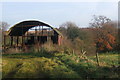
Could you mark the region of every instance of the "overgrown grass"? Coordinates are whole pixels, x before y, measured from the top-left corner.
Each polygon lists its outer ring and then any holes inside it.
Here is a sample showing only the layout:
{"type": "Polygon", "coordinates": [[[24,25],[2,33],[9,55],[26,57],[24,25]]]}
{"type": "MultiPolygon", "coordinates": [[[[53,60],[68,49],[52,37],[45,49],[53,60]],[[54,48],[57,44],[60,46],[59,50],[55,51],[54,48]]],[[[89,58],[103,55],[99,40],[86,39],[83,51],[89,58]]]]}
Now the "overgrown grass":
{"type": "Polygon", "coordinates": [[[103,54],[99,55],[100,59],[100,62],[101,64],[99,68],[97,65],[95,56],[93,56],[87,57],[90,59],[79,58],[78,55],[71,54],[71,55],[60,53],[50,53],[43,51],[45,52],[35,53],[26,53],[8,54],[4,54],[3,57],[3,65],[2,63],[3,71],[2,69],[3,74],[3,78],[77,78],[84,79],[89,78],[87,79],[94,78],[116,78],[120,77],[118,75],[119,72],[118,71],[119,68],[115,66],[119,66],[118,59],[118,55],[116,54],[103,54]]]}

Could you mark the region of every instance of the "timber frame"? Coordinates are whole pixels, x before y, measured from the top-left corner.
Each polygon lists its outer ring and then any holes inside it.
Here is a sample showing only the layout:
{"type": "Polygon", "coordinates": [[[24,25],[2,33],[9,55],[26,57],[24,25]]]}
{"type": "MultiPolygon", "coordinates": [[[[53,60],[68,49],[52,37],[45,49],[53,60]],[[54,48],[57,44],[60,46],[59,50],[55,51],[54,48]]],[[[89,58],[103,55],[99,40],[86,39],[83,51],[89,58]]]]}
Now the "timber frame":
{"type": "Polygon", "coordinates": [[[41,45],[48,41],[52,41],[54,45],[55,44],[61,45],[62,41],[62,37],[63,37],[61,33],[55,28],[54,28],[51,26],[47,24],[40,21],[32,20],[26,20],[28,21],[23,21],[19,23],[14,25],[14,26],[9,29],[7,34],[3,36],[3,45],[4,49],[7,47],[18,47],[29,46],[34,45],[36,44],[41,45]]]}

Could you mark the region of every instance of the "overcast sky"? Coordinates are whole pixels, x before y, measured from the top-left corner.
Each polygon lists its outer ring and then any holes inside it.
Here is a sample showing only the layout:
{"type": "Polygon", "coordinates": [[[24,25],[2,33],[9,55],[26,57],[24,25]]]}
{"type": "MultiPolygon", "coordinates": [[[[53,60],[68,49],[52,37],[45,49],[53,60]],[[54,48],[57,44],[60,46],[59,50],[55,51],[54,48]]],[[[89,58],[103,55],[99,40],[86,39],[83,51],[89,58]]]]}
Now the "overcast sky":
{"type": "Polygon", "coordinates": [[[2,21],[8,22],[10,25],[11,26],[19,22],[26,20],[39,20],[45,22],[46,22],[51,25],[55,27],[58,27],[63,23],[67,21],[75,22],[79,27],[88,27],[90,22],[91,22],[92,16],[93,15],[103,15],[113,20],[114,21],[116,21],[118,16],[118,9],[117,2],[3,2],[2,5],[2,21]]]}

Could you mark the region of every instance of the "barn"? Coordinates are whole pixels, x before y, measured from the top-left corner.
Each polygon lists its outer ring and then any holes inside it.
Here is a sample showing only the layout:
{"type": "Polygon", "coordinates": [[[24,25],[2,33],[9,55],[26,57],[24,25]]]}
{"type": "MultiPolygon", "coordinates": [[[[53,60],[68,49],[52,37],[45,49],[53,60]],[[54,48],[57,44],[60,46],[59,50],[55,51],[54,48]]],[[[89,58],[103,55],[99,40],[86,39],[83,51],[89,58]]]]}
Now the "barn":
{"type": "Polygon", "coordinates": [[[61,33],[55,28],[54,28],[48,24],[45,23],[40,21],[32,20],[26,20],[28,21],[23,21],[19,23],[16,24],[9,29],[7,34],[5,35],[4,36],[4,47],[8,46],[12,47],[12,46],[16,47],[21,46],[33,45],[37,44],[41,45],[49,41],[50,41],[54,44],[56,44],[61,45],[62,41],[62,37],[63,37],[61,33]]]}

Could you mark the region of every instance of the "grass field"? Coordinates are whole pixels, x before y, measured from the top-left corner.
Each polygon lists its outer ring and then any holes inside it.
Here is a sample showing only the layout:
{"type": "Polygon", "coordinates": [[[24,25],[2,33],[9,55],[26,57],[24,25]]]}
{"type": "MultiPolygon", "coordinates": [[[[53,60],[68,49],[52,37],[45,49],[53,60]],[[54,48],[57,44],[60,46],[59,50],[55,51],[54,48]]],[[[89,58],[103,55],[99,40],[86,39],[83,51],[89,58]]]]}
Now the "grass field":
{"type": "Polygon", "coordinates": [[[76,55],[71,54],[71,55],[60,53],[49,53],[45,52],[47,53],[26,53],[8,54],[4,54],[2,58],[2,77],[5,78],[77,78],[84,79],[89,78],[119,78],[119,70],[118,65],[119,67],[118,58],[118,54],[103,54],[99,55],[100,61],[100,66],[98,67],[97,65],[95,56],[89,56],[87,59],[83,57],[80,57],[76,55]]]}

